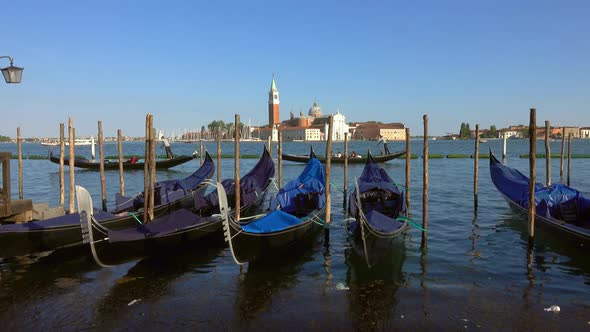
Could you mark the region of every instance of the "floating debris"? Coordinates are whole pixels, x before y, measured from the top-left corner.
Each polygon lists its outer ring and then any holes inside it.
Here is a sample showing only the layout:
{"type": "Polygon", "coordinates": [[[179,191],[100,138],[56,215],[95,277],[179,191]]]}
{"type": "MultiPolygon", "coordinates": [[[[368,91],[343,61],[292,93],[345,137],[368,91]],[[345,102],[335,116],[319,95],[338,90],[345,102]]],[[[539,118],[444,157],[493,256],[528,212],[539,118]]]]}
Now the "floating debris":
{"type": "Polygon", "coordinates": [[[130,306],[134,305],[134,304],[139,302],[140,301],[142,300],[140,299],[135,299],[129,303],[128,302],[128,306],[130,306]]]}
{"type": "Polygon", "coordinates": [[[345,286],[344,283],[339,283],[336,285],[336,289],[339,290],[349,290],[349,287],[345,286]]]}
{"type": "Polygon", "coordinates": [[[560,311],[560,307],[556,305],[553,305],[547,308],[544,308],[545,311],[550,312],[559,313],[560,311]]]}

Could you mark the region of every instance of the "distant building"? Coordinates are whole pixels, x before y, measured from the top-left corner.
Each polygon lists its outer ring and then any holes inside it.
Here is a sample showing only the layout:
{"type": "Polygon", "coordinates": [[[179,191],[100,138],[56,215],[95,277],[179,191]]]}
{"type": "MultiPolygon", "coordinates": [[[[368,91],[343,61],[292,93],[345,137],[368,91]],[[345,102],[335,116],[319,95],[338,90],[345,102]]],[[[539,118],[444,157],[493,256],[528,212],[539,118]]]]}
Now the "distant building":
{"type": "Polygon", "coordinates": [[[400,123],[389,123],[367,122],[355,122],[350,124],[351,128],[353,128],[352,133],[352,139],[359,140],[378,140],[382,136],[388,140],[405,140],[405,128],[404,124],[400,123]]]}
{"type": "Polygon", "coordinates": [[[322,134],[319,128],[303,127],[284,127],[281,129],[283,136],[283,141],[317,141],[321,140],[322,134]]]}
{"type": "Polygon", "coordinates": [[[580,129],[580,133],[579,137],[582,138],[590,138],[590,127],[583,127],[581,128],[580,129]]]}

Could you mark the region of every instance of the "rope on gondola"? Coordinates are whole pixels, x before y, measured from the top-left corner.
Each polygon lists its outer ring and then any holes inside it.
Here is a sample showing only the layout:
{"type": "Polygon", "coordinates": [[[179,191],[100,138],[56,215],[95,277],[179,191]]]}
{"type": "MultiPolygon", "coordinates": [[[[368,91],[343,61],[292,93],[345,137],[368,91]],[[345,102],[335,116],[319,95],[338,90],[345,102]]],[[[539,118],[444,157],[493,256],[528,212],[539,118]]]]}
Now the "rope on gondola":
{"type": "Polygon", "coordinates": [[[427,232],[427,231],[418,224],[412,220],[406,217],[402,216],[399,217],[395,219],[398,221],[408,221],[409,224],[414,227],[422,231],[427,232]]]}
{"type": "Polygon", "coordinates": [[[133,213],[129,211],[128,210],[128,214],[134,217],[134,218],[139,224],[143,224],[137,216],[133,213]]]}

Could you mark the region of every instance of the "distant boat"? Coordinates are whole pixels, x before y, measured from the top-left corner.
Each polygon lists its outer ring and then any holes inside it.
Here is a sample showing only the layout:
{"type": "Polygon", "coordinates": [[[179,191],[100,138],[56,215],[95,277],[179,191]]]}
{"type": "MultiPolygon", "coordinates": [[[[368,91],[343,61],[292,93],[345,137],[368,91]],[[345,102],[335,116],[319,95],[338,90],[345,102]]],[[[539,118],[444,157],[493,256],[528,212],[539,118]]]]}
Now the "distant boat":
{"type": "Polygon", "coordinates": [[[483,138],[480,138],[479,141],[479,143],[487,143],[488,142],[487,139],[483,138]]]}
{"type": "MultiPolygon", "coordinates": [[[[77,146],[85,146],[92,145],[93,143],[93,138],[89,138],[85,139],[75,139],[74,144],[77,146]]],[[[61,143],[58,141],[44,141],[40,143],[40,144],[44,146],[57,146],[61,143]]],[[[65,145],[69,146],[69,140],[65,140],[65,145]]]]}
{"type": "MultiPolygon", "coordinates": [[[[401,157],[406,154],[406,150],[402,150],[391,154],[375,156],[372,158],[378,163],[384,162],[401,157]]],[[[303,162],[308,163],[310,156],[297,155],[287,154],[282,154],[282,159],[284,160],[296,162],[303,162]]],[[[366,158],[356,158],[348,157],[348,164],[362,164],[366,163],[366,158]]],[[[345,159],[344,157],[332,157],[330,161],[334,164],[343,164],[345,159]]],[[[325,157],[316,157],[321,163],[325,163],[325,157]]]]}
{"type": "MultiPolygon", "coordinates": [[[[190,156],[180,156],[170,159],[160,159],[156,160],[156,169],[165,169],[177,166],[192,160],[198,155],[194,154],[190,156]]],[[[93,170],[100,170],[100,163],[97,161],[91,161],[87,159],[76,158],[74,161],[74,167],[83,168],[93,170]]],[[[144,162],[137,162],[125,161],[122,166],[125,170],[138,169],[144,169],[144,162]]],[[[105,170],[114,169],[119,169],[119,165],[118,160],[114,162],[105,162],[103,165],[105,170]]],[[[61,158],[53,156],[53,152],[50,152],[49,160],[54,163],[59,164],[61,158]]],[[[69,158],[64,158],[64,165],[68,166],[69,162],[69,158]]]]}

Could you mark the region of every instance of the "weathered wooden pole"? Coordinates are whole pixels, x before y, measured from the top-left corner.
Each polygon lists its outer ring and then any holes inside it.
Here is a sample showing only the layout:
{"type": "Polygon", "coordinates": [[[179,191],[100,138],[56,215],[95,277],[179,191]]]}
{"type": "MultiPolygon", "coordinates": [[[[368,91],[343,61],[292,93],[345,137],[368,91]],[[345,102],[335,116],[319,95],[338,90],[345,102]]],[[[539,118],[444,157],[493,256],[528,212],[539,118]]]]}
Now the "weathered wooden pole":
{"type": "Polygon", "coordinates": [[[218,127],[217,134],[217,182],[221,182],[222,180],[221,158],[221,132],[219,128],[218,127]]]}
{"type": "Polygon", "coordinates": [[[18,165],[19,187],[19,199],[23,199],[24,197],[23,182],[23,174],[22,147],[22,143],[21,132],[20,127],[17,127],[17,139],[18,161],[18,165]]]}
{"type": "Polygon", "coordinates": [[[203,143],[201,138],[199,138],[199,151],[200,161],[200,165],[204,164],[203,163],[203,143]]]}
{"type": "Polygon", "coordinates": [[[507,153],[507,137],[505,133],[504,134],[503,139],[503,143],[502,158],[503,162],[505,162],[507,153]]]}
{"type": "Polygon", "coordinates": [[[545,122],[545,151],[546,173],[546,185],[549,186],[551,185],[551,159],[550,140],[549,142],[550,136],[549,134],[550,130],[550,123],[547,119],[545,122]]]}
{"type": "Polygon", "coordinates": [[[73,126],[73,120],[69,117],[69,125],[68,123],[69,129],[69,204],[68,213],[74,213],[75,205],[74,199],[75,191],[74,183],[75,179],[74,180],[75,175],[74,171],[75,171],[74,161],[75,157],[75,130],[73,126]]]}
{"type": "Polygon", "coordinates": [[[474,155],[474,208],[477,212],[478,204],[478,187],[479,165],[479,124],[476,124],[475,148],[474,155]]]}
{"type": "Polygon", "coordinates": [[[572,134],[571,131],[568,135],[568,149],[567,168],[567,186],[570,186],[570,184],[571,176],[570,178],[571,172],[571,161],[572,141],[572,134]]]}
{"type": "Polygon", "coordinates": [[[282,146],[283,132],[279,128],[278,135],[278,147],[277,151],[278,165],[278,188],[281,189],[282,185],[282,150],[283,152],[282,146]]]}
{"type": "Polygon", "coordinates": [[[234,155],[235,161],[234,173],[235,189],[235,219],[238,223],[240,219],[240,207],[241,207],[240,203],[241,199],[240,182],[240,133],[239,128],[240,118],[239,114],[235,114],[235,135],[234,133],[235,141],[235,151],[234,155]]]}
{"type": "Polygon", "coordinates": [[[427,245],[427,238],[428,216],[428,115],[423,115],[424,127],[424,136],[423,159],[423,213],[422,220],[423,218],[422,228],[425,230],[422,233],[421,247],[426,249],[427,245]]]}
{"type": "Polygon", "coordinates": [[[333,116],[330,114],[329,119],[328,134],[326,147],[325,176],[325,181],[326,207],[325,211],[326,215],[325,220],[328,225],[331,220],[331,196],[330,189],[331,185],[330,184],[331,169],[332,147],[333,125],[333,116]]]}
{"type": "Polygon", "coordinates": [[[530,150],[529,157],[530,172],[529,181],[529,206],[528,210],[529,232],[529,243],[534,239],[535,214],[536,210],[535,199],[536,168],[536,109],[531,107],[530,112],[529,137],[530,150]]]}
{"type": "Polygon", "coordinates": [[[153,115],[150,115],[150,146],[151,150],[150,155],[150,182],[149,211],[150,221],[154,220],[155,191],[156,175],[156,148],[157,144],[156,137],[156,130],[153,124],[153,115]]]}
{"type": "Polygon", "coordinates": [[[122,130],[118,128],[117,133],[118,151],[119,173],[120,194],[124,196],[125,194],[124,173],[124,169],[123,165],[124,161],[123,159],[122,138],[122,130]]]}
{"type": "Polygon", "coordinates": [[[272,128],[271,130],[271,134],[268,138],[268,149],[270,154],[272,155],[272,128]]]}
{"type": "Polygon", "coordinates": [[[59,198],[59,204],[61,208],[64,208],[65,202],[65,186],[64,165],[65,143],[65,127],[64,123],[60,123],[60,153],[59,176],[59,191],[60,189],[59,198]]]}
{"type": "Polygon", "coordinates": [[[410,128],[405,128],[406,136],[406,156],[405,181],[406,209],[408,216],[410,212],[410,185],[411,175],[410,171],[411,167],[411,149],[410,128]]]}
{"type": "Polygon", "coordinates": [[[344,177],[343,186],[343,191],[344,201],[346,205],[346,196],[348,184],[348,157],[349,159],[348,150],[348,132],[344,133],[344,177]]]}
{"type": "Polygon", "coordinates": [[[103,211],[107,211],[106,190],[106,182],[104,168],[104,147],[103,142],[104,140],[102,128],[102,121],[98,121],[98,133],[99,159],[100,157],[99,164],[99,168],[101,187],[101,193],[102,207],[103,211]]]}
{"type": "Polygon", "coordinates": [[[149,193],[150,195],[149,188],[149,176],[150,172],[149,165],[151,158],[150,154],[151,154],[150,144],[149,143],[151,134],[150,123],[149,119],[151,118],[149,112],[146,116],[145,125],[145,144],[144,167],[144,204],[143,219],[144,223],[149,222],[149,193]]]}
{"type": "Polygon", "coordinates": [[[560,165],[560,180],[563,184],[564,174],[564,162],[565,144],[565,139],[566,141],[565,134],[566,131],[564,126],[562,129],[562,142],[561,146],[560,165]]]}

